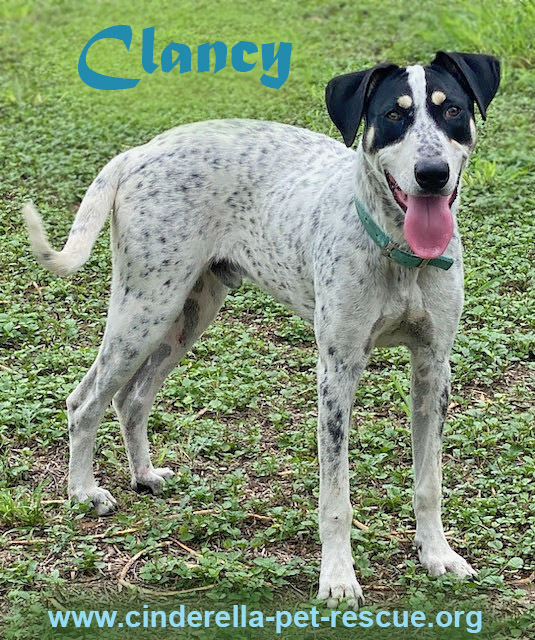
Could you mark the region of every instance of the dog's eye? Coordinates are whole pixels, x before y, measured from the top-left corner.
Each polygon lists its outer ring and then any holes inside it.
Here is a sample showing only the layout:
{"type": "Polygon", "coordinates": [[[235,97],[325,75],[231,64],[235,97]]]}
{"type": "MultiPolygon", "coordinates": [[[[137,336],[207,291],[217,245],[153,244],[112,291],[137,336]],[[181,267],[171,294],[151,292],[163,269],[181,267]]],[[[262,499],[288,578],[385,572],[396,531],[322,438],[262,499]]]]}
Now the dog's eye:
{"type": "Polygon", "coordinates": [[[457,106],[450,106],[445,112],[445,117],[448,119],[456,118],[461,113],[461,109],[457,106]]]}
{"type": "Polygon", "coordinates": [[[400,114],[396,111],[394,110],[392,110],[388,112],[385,117],[390,120],[393,121],[399,121],[401,118],[400,114]]]}

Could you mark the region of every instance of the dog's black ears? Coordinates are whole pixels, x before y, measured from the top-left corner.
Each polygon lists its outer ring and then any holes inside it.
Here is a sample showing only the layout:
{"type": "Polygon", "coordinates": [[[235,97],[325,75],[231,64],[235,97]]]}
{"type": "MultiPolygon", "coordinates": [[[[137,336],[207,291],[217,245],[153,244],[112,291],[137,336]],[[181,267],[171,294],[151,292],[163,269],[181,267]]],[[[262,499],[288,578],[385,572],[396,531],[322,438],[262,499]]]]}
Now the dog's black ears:
{"type": "Polygon", "coordinates": [[[347,148],[353,144],[361,121],[363,117],[370,94],[380,81],[390,72],[398,67],[394,64],[384,63],[369,69],[337,76],[328,83],[325,94],[327,107],[330,117],[341,133],[347,148]]]}
{"type": "Polygon", "coordinates": [[[461,84],[476,103],[483,119],[486,119],[486,109],[494,97],[498,89],[500,81],[500,64],[498,59],[487,55],[438,51],[432,64],[440,66],[444,68],[461,82],[461,84]]]}

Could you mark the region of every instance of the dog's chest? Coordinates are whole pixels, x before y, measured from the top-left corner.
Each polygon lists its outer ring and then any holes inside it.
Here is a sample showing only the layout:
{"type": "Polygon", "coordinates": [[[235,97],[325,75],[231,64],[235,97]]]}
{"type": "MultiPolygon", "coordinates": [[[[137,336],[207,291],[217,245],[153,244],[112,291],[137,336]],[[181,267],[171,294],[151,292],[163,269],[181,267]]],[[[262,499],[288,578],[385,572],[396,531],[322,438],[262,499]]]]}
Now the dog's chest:
{"type": "Polygon", "coordinates": [[[381,314],[383,319],[379,324],[380,328],[375,339],[376,346],[393,346],[401,344],[411,345],[417,343],[430,343],[435,328],[432,310],[426,307],[423,294],[416,277],[412,276],[406,278],[394,279],[389,283],[388,292],[381,314]]]}

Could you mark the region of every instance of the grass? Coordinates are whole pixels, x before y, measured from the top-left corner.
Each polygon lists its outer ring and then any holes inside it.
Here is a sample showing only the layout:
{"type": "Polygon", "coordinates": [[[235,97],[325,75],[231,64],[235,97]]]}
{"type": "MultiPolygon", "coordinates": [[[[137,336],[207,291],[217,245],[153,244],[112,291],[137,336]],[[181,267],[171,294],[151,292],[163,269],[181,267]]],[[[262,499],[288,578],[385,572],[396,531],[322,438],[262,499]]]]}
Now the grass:
{"type": "Polygon", "coordinates": [[[208,2],[155,3],[7,0],[0,8],[0,228],[2,232],[0,315],[0,604],[4,638],[43,638],[42,615],[51,598],[69,608],[80,598],[96,607],[118,599],[118,578],[135,553],[144,552],[125,575],[127,599],[157,597],[152,591],[205,588],[208,600],[225,602],[230,596],[298,603],[313,598],[320,563],[316,505],[318,488],[315,434],[315,352],[312,331],[276,302],[248,285],[230,295],[220,316],[170,378],[160,394],[150,420],[151,447],[156,461],[170,465],[177,472],[162,497],[134,496],[130,491],[126,460],[115,417],[110,409],[98,435],[97,476],[119,501],[121,512],[105,521],[89,518],[85,508],[64,502],[67,449],[65,398],[94,359],[103,330],[110,278],[108,233],[102,234],[86,267],[70,279],[55,278],[37,266],[30,254],[20,220],[20,204],[31,198],[40,205],[54,244],[61,247],[85,188],[111,156],[176,124],[216,117],[253,117],[293,123],[336,136],[323,104],[323,88],[332,75],[388,59],[403,63],[429,60],[437,49],[478,50],[501,55],[505,81],[480,130],[480,144],[466,177],[460,221],[465,248],[466,306],[453,356],[453,399],[445,432],[444,519],[452,544],[481,570],[475,583],[460,583],[449,577],[430,579],[419,569],[412,547],[410,443],[407,412],[408,356],[401,348],[375,352],[358,392],[350,445],[352,497],[356,520],[366,526],[353,530],[353,547],[358,572],[370,604],[451,608],[467,600],[486,610],[499,626],[493,637],[521,637],[534,622],[535,521],[534,338],[534,113],[531,88],[535,80],[534,3],[499,0],[489,10],[483,2],[392,0],[379,8],[370,0],[356,4],[327,0],[250,3],[243,1],[220,3],[217,10],[208,2]],[[78,55],[88,38],[105,26],[130,23],[135,34],[129,54],[108,42],[93,51],[90,63],[108,72],[134,74],[140,71],[141,29],[156,24],[156,52],[173,39],[194,46],[208,39],[294,42],[290,78],[278,92],[263,87],[256,72],[242,76],[228,69],[216,75],[144,75],[135,91],[99,92],[84,86],[76,74],[78,55]]]}

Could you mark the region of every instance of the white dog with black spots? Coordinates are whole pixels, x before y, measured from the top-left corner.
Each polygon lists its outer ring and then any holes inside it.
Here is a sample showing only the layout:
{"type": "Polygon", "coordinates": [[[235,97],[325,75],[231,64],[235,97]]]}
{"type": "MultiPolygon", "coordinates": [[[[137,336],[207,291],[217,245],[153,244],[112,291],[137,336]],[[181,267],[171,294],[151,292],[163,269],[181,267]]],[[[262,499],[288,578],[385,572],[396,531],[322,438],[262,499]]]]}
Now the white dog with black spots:
{"type": "Polygon", "coordinates": [[[438,52],[431,65],[401,68],[391,63],[333,78],[326,88],[327,108],[346,145],[323,135],[284,124],[246,120],[209,121],[177,127],[110,160],[87,191],[62,252],[50,248],[38,213],[30,203],[24,209],[31,245],[41,264],[62,276],[82,267],[112,207],[113,280],[106,330],[96,361],[67,400],[70,438],[69,496],[79,501],[90,501],[100,516],[114,511],[117,505],[110,492],[96,484],[92,464],[97,426],[111,401],[118,415],[128,455],[134,489],[158,492],[171,469],[152,467],[147,436],[147,419],[154,397],[167,376],[217,314],[229,290],[247,277],[313,325],[318,346],[318,432],[320,475],[319,521],[322,552],[319,597],[335,607],[344,597],[353,608],[362,602],[362,591],[355,575],[350,538],[352,518],[348,476],[348,434],[355,390],[373,346],[408,345],[412,361],[412,421],[415,486],[416,545],[422,565],[434,576],[450,571],[461,577],[474,575],[474,569],[447,543],[441,519],[441,442],[450,384],[449,358],[463,303],[462,249],[456,222],[462,171],[475,144],[474,103],[483,117],[499,85],[499,62],[485,55],[438,52]],[[351,149],[362,119],[366,126],[357,150],[351,149]]]}

